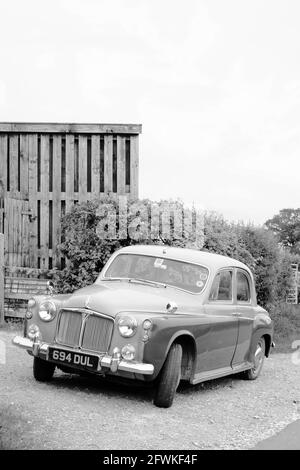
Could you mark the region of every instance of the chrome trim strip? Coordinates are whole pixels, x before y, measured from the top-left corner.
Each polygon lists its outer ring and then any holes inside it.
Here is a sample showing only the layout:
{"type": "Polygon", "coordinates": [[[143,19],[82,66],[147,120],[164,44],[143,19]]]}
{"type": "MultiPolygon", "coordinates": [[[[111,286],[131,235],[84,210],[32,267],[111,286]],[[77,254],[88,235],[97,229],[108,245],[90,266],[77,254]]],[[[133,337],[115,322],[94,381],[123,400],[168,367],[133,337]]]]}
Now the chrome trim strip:
{"type": "MultiPolygon", "coordinates": [[[[63,307],[59,310],[58,315],[58,320],[56,324],[55,339],[55,343],[61,346],[68,347],[72,349],[82,349],[82,341],[84,333],[85,324],[89,316],[93,315],[102,318],[112,321],[113,325],[113,330],[111,336],[110,341],[108,345],[107,350],[109,350],[111,344],[113,333],[115,326],[116,319],[110,316],[87,308],[63,307]],[[61,315],[63,311],[68,311],[77,313],[81,315],[81,326],[78,345],[72,346],[66,345],[57,341],[57,335],[59,328],[59,324],[61,315]]],[[[87,351],[91,351],[93,353],[97,353],[97,351],[87,349],[87,351]]],[[[98,353],[105,353],[108,351],[98,351],[98,353]]]]}
{"type": "Polygon", "coordinates": [[[33,343],[29,338],[25,338],[20,336],[17,336],[12,339],[12,343],[16,346],[26,349],[32,349],[33,343]]]}
{"type": "MultiPolygon", "coordinates": [[[[154,368],[153,364],[139,363],[128,362],[122,359],[118,356],[113,357],[106,354],[103,357],[99,354],[93,354],[99,357],[99,364],[98,371],[100,372],[103,366],[115,373],[119,370],[129,372],[145,375],[152,375],[154,372],[154,368]]],[[[37,356],[46,356],[46,360],[48,357],[48,353],[49,347],[56,347],[55,344],[53,346],[47,343],[41,343],[37,342],[35,343],[28,338],[20,336],[13,337],[12,343],[17,346],[26,349],[32,352],[35,348],[37,356]]],[[[69,350],[66,348],[56,348],[67,351],[69,350]]],[[[81,354],[85,354],[83,351],[77,351],[81,354]]]]}

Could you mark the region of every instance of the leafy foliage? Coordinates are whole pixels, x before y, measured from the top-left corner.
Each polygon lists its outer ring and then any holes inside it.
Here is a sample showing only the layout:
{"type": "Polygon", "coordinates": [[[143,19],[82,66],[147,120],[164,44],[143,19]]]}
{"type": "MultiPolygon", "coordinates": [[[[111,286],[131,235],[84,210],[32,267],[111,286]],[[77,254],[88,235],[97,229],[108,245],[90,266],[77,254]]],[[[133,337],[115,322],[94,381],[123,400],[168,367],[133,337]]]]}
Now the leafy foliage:
{"type": "Polygon", "coordinates": [[[265,307],[285,299],[290,283],[291,276],[290,263],[298,261],[287,250],[279,246],[275,235],[270,230],[250,225],[228,223],[223,217],[215,213],[205,213],[204,218],[204,244],[200,235],[190,226],[185,228],[179,236],[175,229],[176,222],[174,212],[166,216],[169,220],[170,224],[169,230],[163,230],[161,223],[149,234],[150,221],[154,225],[156,208],[162,210],[164,206],[172,204],[174,209],[183,214],[185,209],[183,203],[179,201],[162,201],[155,203],[148,200],[134,201],[130,203],[126,209],[129,223],[128,230],[122,227],[122,216],[120,207],[114,198],[107,197],[101,201],[101,206],[97,200],[75,205],[62,221],[62,227],[64,238],[60,247],[61,255],[67,258],[67,267],[61,271],[54,273],[54,279],[60,292],[71,292],[80,287],[93,283],[112,253],[119,248],[137,243],[146,244],[157,244],[184,247],[191,247],[236,258],[248,265],[254,274],[256,282],[258,302],[265,307]],[[120,239],[117,235],[121,231],[123,235],[120,239]]]}
{"type": "Polygon", "coordinates": [[[114,197],[103,198],[99,207],[99,199],[76,205],[62,218],[62,226],[63,240],[59,247],[62,256],[67,259],[67,267],[61,271],[53,270],[52,272],[56,287],[61,293],[72,292],[80,287],[93,283],[112,253],[122,247],[135,244],[155,244],[185,247],[198,247],[195,232],[188,227],[178,236],[175,227],[175,219],[174,215],[175,211],[183,216],[186,210],[182,202],[178,201],[161,201],[156,204],[148,200],[131,201],[126,210],[128,221],[128,230],[122,226],[122,209],[114,197]],[[155,209],[159,209],[164,212],[164,206],[173,208],[173,212],[165,212],[165,217],[170,220],[166,230],[162,230],[161,223],[151,232],[151,237],[149,231],[150,221],[153,225],[155,209]],[[122,238],[117,237],[122,231],[122,238]]]}
{"type": "Polygon", "coordinates": [[[271,219],[268,220],[265,225],[271,231],[278,236],[280,242],[285,246],[290,248],[292,252],[300,255],[300,208],[295,209],[290,208],[286,209],[283,209],[271,219]]]}

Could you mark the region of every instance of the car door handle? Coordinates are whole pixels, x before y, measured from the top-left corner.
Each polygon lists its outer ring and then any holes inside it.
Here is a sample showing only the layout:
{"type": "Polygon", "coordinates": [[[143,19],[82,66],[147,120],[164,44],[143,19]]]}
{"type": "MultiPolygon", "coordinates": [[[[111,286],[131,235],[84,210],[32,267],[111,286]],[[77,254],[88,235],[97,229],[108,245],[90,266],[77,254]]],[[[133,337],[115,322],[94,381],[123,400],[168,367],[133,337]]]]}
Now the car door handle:
{"type": "Polygon", "coordinates": [[[233,312],[232,315],[235,316],[241,316],[241,313],[239,312],[233,312]]]}

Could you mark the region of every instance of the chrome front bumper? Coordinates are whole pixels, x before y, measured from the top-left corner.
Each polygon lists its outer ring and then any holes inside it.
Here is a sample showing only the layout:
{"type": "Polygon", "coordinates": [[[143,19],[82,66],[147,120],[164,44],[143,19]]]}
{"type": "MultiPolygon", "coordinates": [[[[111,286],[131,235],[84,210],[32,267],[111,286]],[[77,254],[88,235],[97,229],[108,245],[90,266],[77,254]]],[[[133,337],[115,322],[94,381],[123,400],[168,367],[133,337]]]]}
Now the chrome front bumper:
{"type": "MultiPolygon", "coordinates": [[[[97,372],[101,372],[103,368],[108,368],[111,372],[115,373],[119,370],[138,374],[147,375],[152,375],[154,372],[154,366],[150,364],[129,362],[122,359],[119,352],[114,350],[114,352],[112,356],[106,354],[102,355],[94,353],[92,355],[98,356],[99,360],[97,372]]],[[[39,357],[42,359],[48,360],[48,352],[50,344],[37,341],[35,342],[27,338],[21,336],[17,336],[13,338],[12,343],[17,346],[25,349],[30,352],[35,356],[39,357]]],[[[68,351],[68,349],[59,346],[58,349],[68,351]]],[[[81,350],[80,353],[85,354],[81,350]]]]}

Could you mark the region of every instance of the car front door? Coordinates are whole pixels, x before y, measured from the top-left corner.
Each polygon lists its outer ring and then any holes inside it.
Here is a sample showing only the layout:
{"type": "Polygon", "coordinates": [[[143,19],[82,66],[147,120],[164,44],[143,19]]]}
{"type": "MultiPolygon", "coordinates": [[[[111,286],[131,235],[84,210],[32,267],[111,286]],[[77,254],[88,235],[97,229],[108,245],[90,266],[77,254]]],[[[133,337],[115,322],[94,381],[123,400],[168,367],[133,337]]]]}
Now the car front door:
{"type": "Polygon", "coordinates": [[[233,292],[234,273],[234,269],[222,269],[216,275],[212,284],[208,300],[204,307],[208,318],[208,324],[207,333],[197,339],[197,374],[219,370],[222,374],[222,371],[230,370],[232,361],[237,344],[238,332],[238,319],[236,315],[236,309],[233,292]]]}

